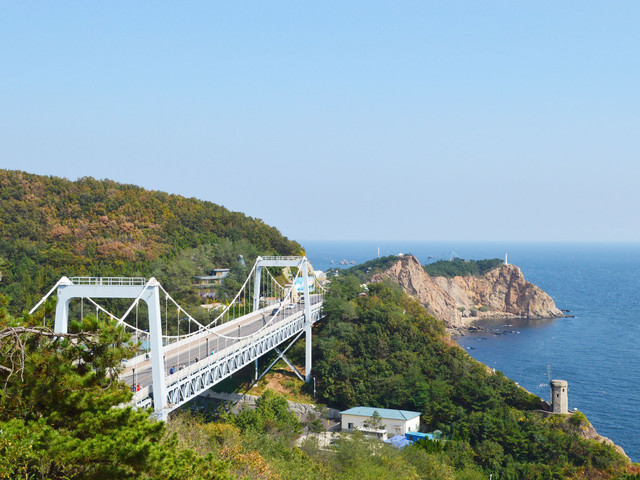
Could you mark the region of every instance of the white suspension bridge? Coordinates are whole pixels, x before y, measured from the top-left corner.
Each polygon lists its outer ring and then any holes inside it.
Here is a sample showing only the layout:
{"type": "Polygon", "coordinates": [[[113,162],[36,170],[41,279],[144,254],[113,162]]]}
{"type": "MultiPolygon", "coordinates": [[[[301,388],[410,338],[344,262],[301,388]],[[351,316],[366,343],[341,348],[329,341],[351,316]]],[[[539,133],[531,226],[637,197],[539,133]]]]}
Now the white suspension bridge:
{"type": "Polygon", "coordinates": [[[106,315],[133,333],[133,338],[140,347],[139,354],[126,362],[120,378],[134,389],[133,406],[140,408],[153,407],[155,417],[166,420],[171,412],[249,364],[255,363],[255,380],[259,380],[279,359],[283,359],[300,379],[308,382],[311,378],[312,362],[312,325],[320,319],[325,290],[315,276],[309,274],[310,266],[306,257],[284,257],[266,256],[258,258],[244,283],[232,301],[212,320],[205,323],[197,320],[180,306],[154,277],[150,279],[126,277],[62,277],[29,313],[34,312],[56,291],[57,297],[54,332],[68,333],[70,302],[74,299],[82,299],[80,316],[84,315],[84,299],[89,302],[96,315],[106,315]],[[305,333],[305,361],[304,376],[285,356],[286,350],[305,333]],[[118,317],[104,308],[94,299],[133,299],[125,313],[118,317]],[[288,267],[297,269],[297,273],[291,285],[281,286],[267,267],[288,267]],[[258,358],[273,350],[279,356],[258,376],[258,358]],[[147,304],[148,318],[148,331],[140,326],[144,323],[139,317],[139,305],[141,301],[147,304]],[[281,347],[288,340],[292,340],[286,348],[281,347]]]}

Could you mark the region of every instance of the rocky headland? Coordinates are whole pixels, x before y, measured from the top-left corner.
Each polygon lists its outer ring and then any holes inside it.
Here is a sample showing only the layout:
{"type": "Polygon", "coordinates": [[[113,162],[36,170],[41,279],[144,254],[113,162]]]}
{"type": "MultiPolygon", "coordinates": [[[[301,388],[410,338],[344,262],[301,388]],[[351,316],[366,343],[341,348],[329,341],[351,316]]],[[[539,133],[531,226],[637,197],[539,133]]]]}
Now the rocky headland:
{"type": "Polygon", "coordinates": [[[557,308],[552,298],[537,286],[526,280],[518,266],[507,264],[496,268],[481,276],[433,277],[426,273],[418,260],[414,256],[408,255],[401,258],[384,272],[375,274],[370,282],[378,282],[388,278],[396,282],[409,294],[415,297],[437,318],[441,319],[451,329],[467,328],[474,320],[485,318],[519,318],[536,319],[562,317],[563,313],[557,308]]]}

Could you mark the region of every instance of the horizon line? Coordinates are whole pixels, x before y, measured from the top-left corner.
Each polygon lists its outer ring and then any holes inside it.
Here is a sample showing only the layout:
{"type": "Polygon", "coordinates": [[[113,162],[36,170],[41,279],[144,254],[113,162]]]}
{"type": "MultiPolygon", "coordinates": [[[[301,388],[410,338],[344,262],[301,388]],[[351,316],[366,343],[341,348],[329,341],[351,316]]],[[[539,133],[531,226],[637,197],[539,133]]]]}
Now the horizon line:
{"type": "Polygon", "coordinates": [[[566,244],[573,243],[590,244],[597,243],[601,244],[605,243],[632,244],[640,244],[640,240],[439,240],[399,239],[394,240],[348,239],[296,239],[293,241],[302,242],[339,242],[344,243],[348,242],[355,243],[399,243],[397,242],[414,243],[548,243],[561,243],[566,244]]]}

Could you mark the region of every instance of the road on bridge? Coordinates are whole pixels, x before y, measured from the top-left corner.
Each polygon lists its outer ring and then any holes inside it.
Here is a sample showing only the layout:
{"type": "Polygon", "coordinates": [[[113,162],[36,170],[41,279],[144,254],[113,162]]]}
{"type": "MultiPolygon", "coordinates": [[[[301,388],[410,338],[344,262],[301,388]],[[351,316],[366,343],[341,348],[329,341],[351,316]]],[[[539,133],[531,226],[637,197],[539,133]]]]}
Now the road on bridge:
{"type": "MultiPolygon", "coordinates": [[[[216,334],[232,337],[246,337],[260,330],[273,318],[273,312],[268,309],[249,314],[210,330],[208,334],[202,333],[194,336],[194,340],[179,347],[171,348],[170,344],[165,354],[165,376],[170,375],[172,367],[175,373],[181,369],[204,359],[210,355],[223,354],[227,348],[232,348],[238,340],[222,338],[216,334]]],[[[151,359],[144,359],[135,365],[127,367],[120,375],[120,380],[135,389],[136,385],[140,383],[140,388],[144,388],[152,384],[151,359]]],[[[276,313],[277,317],[288,317],[304,309],[304,302],[292,304],[285,304],[276,313]]],[[[310,299],[312,305],[322,301],[321,294],[311,294],[310,299]]]]}

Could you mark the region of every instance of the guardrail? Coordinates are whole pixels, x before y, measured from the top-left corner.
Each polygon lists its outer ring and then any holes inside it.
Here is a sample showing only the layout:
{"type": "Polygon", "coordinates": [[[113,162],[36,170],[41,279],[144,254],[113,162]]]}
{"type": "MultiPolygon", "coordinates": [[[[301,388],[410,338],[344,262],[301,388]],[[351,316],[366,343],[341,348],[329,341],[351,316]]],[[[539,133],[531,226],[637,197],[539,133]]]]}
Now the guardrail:
{"type": "Polygon", "coordinates": [[[140,286],[145,285],[146,281],[145,277],[73,277],[69,279],[75,285],[94,285],[117,286],[140,286]]]}
{"type": "MultiPolygon", "coordinates": [[[[214,355],[208,356],[193,364],[166,377],[168,402],[168,411],[172,411],[255,360],[257,358],[293,336],[303,330],[305,322],[304,311],[299,311],[263,331],[261,335],[251,336],[243,339],[216,351],[214,355]]],[[[132,404],[138,408],[145,408],[151,405],[151,398],[152,388],[146,387],[134,395],[132,404]]],[[[319,320],[322,304],[316,304],[311,307],[312,324],[319,320]]]]}
{"type": "Polygon", "coordinates": [[[300,261],[305,257],[297,256],[263,256],[259,257],[263,260],[272,261],[282,260],[287,261],[300,261]]]}

